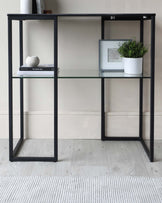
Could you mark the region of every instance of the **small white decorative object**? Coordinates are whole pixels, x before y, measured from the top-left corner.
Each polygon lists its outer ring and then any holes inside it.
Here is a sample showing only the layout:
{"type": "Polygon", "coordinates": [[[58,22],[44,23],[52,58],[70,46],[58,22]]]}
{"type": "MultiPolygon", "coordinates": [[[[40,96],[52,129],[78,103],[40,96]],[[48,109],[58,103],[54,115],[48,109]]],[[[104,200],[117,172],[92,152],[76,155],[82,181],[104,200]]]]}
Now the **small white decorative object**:
{"type": "Polygon", "coordinates": [[[40,61],[39,57],[37,56],[28,56],[26,59],[26,65],[30,67],[37,67],[39,65],[40,61]]]}
{"type": "Polygon", "coordinates": [[[32,0],[20,0],[20,13],[23,14],[32,14],[32,0]]]}
{"type": "Polygon", "coordinates": [[[127,58],[123,57],[123,61],[124,71],[126,74],[134,74],[132,75],[136,74],[139,75],[137,74],[142,74],[142,58],[127,58]]]}

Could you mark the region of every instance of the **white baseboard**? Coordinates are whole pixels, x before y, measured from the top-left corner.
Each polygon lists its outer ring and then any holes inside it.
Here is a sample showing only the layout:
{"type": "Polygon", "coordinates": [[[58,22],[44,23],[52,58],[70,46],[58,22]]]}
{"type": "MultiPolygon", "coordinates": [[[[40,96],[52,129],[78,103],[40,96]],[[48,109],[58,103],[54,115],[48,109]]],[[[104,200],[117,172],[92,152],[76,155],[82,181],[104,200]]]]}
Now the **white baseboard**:
{"type": "MultiPolygon", "coordinates": [[[[101,133],[101,121],[100,112],[69,112],[65,113],[59,113],[59,138],[66,139],[100,139],[101,133]]],[[[106,120],[106,129],[107,136],[130,136],[134,137],[139,135],[139,118],[137,112],[111,112],[107,113],[106,120]]],[[[31,112],[29,113],[25,113],[25,136],[28,138],[52,138],[53,134],[53,125],[54,123],[53,118],[53,114],[50,112],[31,112]]],[[[0,130],[1,128],[0,138],[8,138],[8,114],[1,111],[0,116],[0,130]]],[[[157,112],[159,113],[155,113],[155,139],[162,139],[162,112],[157,112]]],[[[14,137],[16,138],[20,136],[19,132],[20,122],[19,115],[17,112],[14,116],[14,137]]],[[[149,113],[144,113],[144,136],[146,139],[149,138],[149,113]]]]}

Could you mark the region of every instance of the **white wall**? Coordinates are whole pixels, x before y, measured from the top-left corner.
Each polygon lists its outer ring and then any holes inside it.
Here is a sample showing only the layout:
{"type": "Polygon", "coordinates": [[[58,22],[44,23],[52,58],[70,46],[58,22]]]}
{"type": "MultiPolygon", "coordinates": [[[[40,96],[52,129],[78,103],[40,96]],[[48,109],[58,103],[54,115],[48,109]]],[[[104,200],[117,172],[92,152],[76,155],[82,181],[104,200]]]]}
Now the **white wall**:
{"type": "MultiPolygon", "coordinates": [[[[100,139],[100,80],[95,79],[93,80],[67,80],[60,79],[59,84],[59,137],[64,138],[75,138],[100,139]]],[[[142,0],[131,1],[125,0],[121,1],[117,0],[99,0],[84,0],[80,1],[76,0],[62,0],[58,1],[46,0],[46,5],[47,9],[53,8],[53,12],[62,13],[132,13],[149,12],[157,14],[156,21],[156,63],[155,106],[155,135],[156,139],[162,139],[162,109],[161,102],[162,98],[161,85],[162,73],[161,68],[162,64],[161,60],[162,42],[161,34],[162,24],[162,10],[161,8],[162,4],[160,0],[154,1],[142,0]]],[[[100,18],[91,19],[71,18],[67,19],[59,18],[59,67],[66,69],[98,69],[98,41],[100,38],[100,18]]],[[[106,98],[107,100],[106,109],[108,117],[107,122],[107,131],[109,135],[114,136],[126,135],[129,136],[138,136],[138,119],[139,85],[138,80],[117,80],[106,80],[106,98]]],[[[52,126],[53,122],[52,118],[53,102],[53,80],[26,80],[25,85],[25,113],[26,137],[51,137],[53,131],[52,126]]],[[[10,0],[0,1],[0,21],[1,29],[0,40],[1,44],[0,49],[1,56],[0,81],[0,138],[8,138],[8,91],[7,36],[7,13],[19,13],[19,0],[9,1],[10,0]]],[[[43,63],[52,63],[53,49],[53,26],[52,22],[46,21],[36,21],[32,22],[25,22],[24,29],[24,58],[29,55],[38,55],[43,63]]],[[[139,23],[135,22],[126,22],[122,23],[114,22],[114,24],[107,22],[106,35],[107,38],[124,39],[134,38],[139,40],[139,23]]],[[[14,114],[15,118],[14,127],[14,134],[16,138],[19,134],[19,83],[15,80],[14,85],[15,89],[14,94],[14,114]]],[[[145,136],[147,137],[149,133],[149,101],[149,83],[145,80],[144,109],[145,113],[144,116],[145,136]]],[[[19,59],[18,40],[18,23],[14,23],[13,31],[14,43],[14,73],[18,70],[19,59]]],[[[149,32],[150,28],[150,24],[146,22],[145,31],[145,42],[146,46],[150,47],[150,36],[149,32]]],[[[145,65],[144,70],[149,73],[149,52],[145,58],[145,65]]]]}

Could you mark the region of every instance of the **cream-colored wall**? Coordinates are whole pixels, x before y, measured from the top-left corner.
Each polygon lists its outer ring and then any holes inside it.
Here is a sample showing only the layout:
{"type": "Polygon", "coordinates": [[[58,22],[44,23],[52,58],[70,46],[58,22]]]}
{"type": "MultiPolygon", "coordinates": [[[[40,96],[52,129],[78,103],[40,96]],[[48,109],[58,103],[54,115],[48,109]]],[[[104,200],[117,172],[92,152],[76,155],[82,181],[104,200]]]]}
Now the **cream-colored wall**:
{"type": "MultiPolygon", "coordinates": [[[[95,79],[93,80],[65,80],[61,79],[59,83],[59,136],[63,138],[100,138],[100,80],[95,79]]],[[[46,0],[46,5],[47,9],[53,8],[53,12],[62,13],[144,13],[149,12],[157,14],[156,21],[156,71],[155,102],[155,133],[156,139],[162,139],[162,130],[161,126],[162,120],[162,108],[161,103],[162,97],[161,86],[162,73],[161,69],[162,63],[161,59],[162,43],[161,33],[162,25],[162,4],[160,0],[155,1],[145,0],[128,1],[110,0],[109,1],[103,0],[84,0],[80,1],[76,0],[62,0],[58,1],[46,0]]],[[[100,38],[100,18],[91,19],[81,18],[72,19],[59,18],[59,67],[66,69],[78,68],[87,69],[98,69],[98,41],[100,38]]],[[[106,80],[106,96],[107,100],[106,109],[108,113],[108,134],[112,136],[128,135],[129,136],[138,136],[138,105],[139,97],[138,80],[117,80],[106,80]]],[[[51,113],[53,109],[53,80],[25,80],[25,113],[26,137],[48,137],[52,136],[52,124],[53,122],[51,113]]],[[[0,86],[0,128],[1,130],[0,137],[8,137],[8,86],[7,41],[7,13],[19,13],[19,0],[6,0],[0,2],[0,23],[1,27],[0,42],[1,63],[0,86]]],[[[35,21],[33,22],[25,22],[24,27],[24,58],[29,55],[38,55],[43,63],[52,63],[53,51],[53,23],[48,21],[35,21]]],[[[135,22],[114,22],[114,24],[107,22],[106,31],[106,37],[109,38],[119,39],[123,38],[130,39],[134,38],[139,40],[139,23],[135,22]]],[[[19,83],[15,80],[14,85],[16,91],[14,91],[14,112],[15,120],[14,124],[16,137],[19,133],[18,129],[19,125],[19,83]]],[[[18,23],[16,22],[13,27],[14,31],[13,34],[14,40],[13,44],[14,54],[14,72],[17,71],[19,62],[18,37],[18,23]]],[[[147,135],[148,137],[148,130],[149,92],[149,83],[145,80],[144,108],[145,114],[144,118],[147,135]]],[[[146,46],[150,47],[150,33],[149,35],[150,24],[146,22],[145,31],[145,42],[146,46]]],[[[145,58],[145,72],[149,71],[148,53],[145,58]]]]}

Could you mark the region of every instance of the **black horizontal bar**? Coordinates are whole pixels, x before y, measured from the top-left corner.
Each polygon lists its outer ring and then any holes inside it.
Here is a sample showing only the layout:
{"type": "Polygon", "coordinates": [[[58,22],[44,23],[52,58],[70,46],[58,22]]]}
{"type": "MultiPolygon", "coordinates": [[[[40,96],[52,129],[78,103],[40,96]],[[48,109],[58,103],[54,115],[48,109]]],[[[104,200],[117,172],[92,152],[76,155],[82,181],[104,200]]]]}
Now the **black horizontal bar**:
{"type": "Polygon", "coordinates": [[[9,14],[8,17],[9,18],[12,20],[22,20],[20,21],[25,20],[54,20],[56,19],[56,15],[39,14],[9,14]]]}
{"type": "Polygon", "coordinates": [[[103,141],[140,141],[140,138],[138,137],[105,137],[104,136],[103,141]]]}
{"type": "Polygon", "coordinates": [[[110,16],[103,16],[103,20],[106,21],[131,21],[146,20],[150,20],[152,16],[153,15],[128,15],[130,16],[126,15],[120,15],[122,16],[118,15],[112,15],[110,16]]]}
{"type": "Polygon", "coordinates": [[[113,14],[101,13],[96,13],[88,14],[82,13],[74,14],[71,13],[67,14],[8,14],[9,17],[11,17],[11,19],[16,20],[51,20],[55,19],[55,17],[104,17],[104,20],[142,20],[140,19],[147,20],[152,18],[150,17],[157,15],[154,13],[140,13],[134,14],[136,13],[130,14],[131,13],[125,14],[127,13],[123,14],[116,13],[118,14],[111,13],[113,14]]]}
{"type": "Polygon", "coordinates": [[[41,162],[56,162],[56,158],[54,157],[14,157],[12,161],[29,162],[31,161],[32,162],[36,161],[41,162]]]}
{"type": "Polygon", "coordinates": [[[35,76],[31,77],[27,77],[29,76],[23,77],[15,76],[11,78],[14,79],[53,79],[55,77],[49,77],[51,76],[47,77],[49,76],[45,77],[40,77],[42,76],[38,77],[35,76]]]}
{"type": "MultiPolygon", "coordinates": [[[[78,77],[80,76],[76,77],[78,76],[74,77],[70,76],[65,77],[67,76],[60,76],[62,77],[58,77],[58,79],[99,79],[103,78],[108,79],[138,79],[142,78],[144,79],[148,79],[152,78],[150,76],[146,77],[95,77],[97,76],[93,77],[89,76],[88,78],[88,76],[84,77],[85,76],[78,77]]],[[[15,76],[11,78],[16,79],[21,79],[19,78],[28,79],[52,79],[55,77],[46,76],[48,77],[35,77],[37,76],[29,77],[28,76],[24,77],[15,76]]]]}
{"type": "Polygon", "coordinates": [[[67,77],[61,76],[63,77],[58,77],[58,79],[102,79],[100,78],[109,79],[140,79],[138,78],[150,79],[149,75],[148,77],[87,77],[89,76],[85,77],[70,77],[72,76],[67,77]]]}
{"type": "Polygon", "coordinates": [[[23,143],[23,138],[20,138],[13,152],[13,157],[15,157],[18,153],[23,143]]]}

